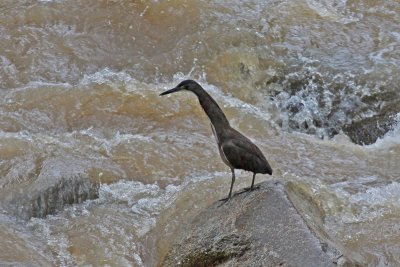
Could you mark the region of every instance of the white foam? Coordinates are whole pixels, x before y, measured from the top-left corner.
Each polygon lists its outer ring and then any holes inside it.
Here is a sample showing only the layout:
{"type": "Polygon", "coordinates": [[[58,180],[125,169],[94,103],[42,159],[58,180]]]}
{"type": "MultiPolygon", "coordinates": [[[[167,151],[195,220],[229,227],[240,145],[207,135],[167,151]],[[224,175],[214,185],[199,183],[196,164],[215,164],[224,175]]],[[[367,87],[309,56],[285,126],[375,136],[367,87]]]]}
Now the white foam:
{"type": "Polygon", "coordinates": [[[95,200],[89,200],[82,203],[67,207],[63,212],[54,215],[50,215],[45,218],[32,218],[28,225],[39,235],[44,236],[44,238],[55,253],[61,266],[72,266],[76,264],[75,259],[67,249],[71,246],[69,238],[60,228],[67,228],[73,226],[69,224],[73,221],[65,218],[76,218],[82,216],[93,216],[97,218],[97,213],[91,214],[92,207],[105,207],[112,208],[116,206],[123,212],[130,210],[134,219],[130,221],[128,226],[123,220],[120,225],[115,225],[110,228],[110,221],[106,220],[100,222],[93,227],[102,232],[103,239],[105,236],[110,241],[103,256],[113,260],[117,260],[119,264],[123,263],[128,266],[133,263],[125,258],[125,255],[131,254],[136,265],[139,266],[144,266],[143,260],[140,256],[140,247],[133,236],[126,234],[126,229],[133,230],[138,237],[142,237],[155,227],[157,221],[157,217],[161,210],[173,202],[181,188],[180,186],[169,185],[164,189],[160,188],[157,184],[145,184],[141,182],[133,181],[119,181],[112,184],[101,184],[99,192],[99,198],[95,200]],[[128,206],[120,205],[125,203],[128,206]]]}
{"type": "Polygon", "coordinates": [[[347,6],[347,0],[306,0],[309,7],[315,11],[322,17],[326,17],[338,22],[346,24],[360,20],[359,19],[356,14],[352,14],[351,12],[348,12],[347,6]]]}
{"type": "Polygon", "coordinates": [[[100,190],[99,201],[103,203],[116,202],[126,202],[134,214],[136,219],[133,223],[136,229],[136,233],[139,237],[143,236],[155,227],[158,214],[175,200],[177,195],[181,188],[180,186],[168,185],[165,189],[161,189],[157,184],[145,184],[135,181],[119,181],[110,185],[104,184],[101,185],[100,190]]]}
{"type": "Polygon", "coordinates": [[[68,250],[70,246],[69,240],[66,234],[60,232],[56,233],[53,233],[52,227],[45,219],[37,218],[32,218],[28,224],[29,227],[33,228],[36,234],[40,235],[42,239],[47,240],[47,244],[52,248],[56,248],[57,252],[57,260],[61,266],[70,266],[76,264],[71,254],[68,250]]]}
{"type": "Polygon", "coordinates": [[[109,84],[112,82],[118,81],[123,83],[125,84],[132,83],[136,82],[136,80],[130,76],[130,75],[123,71],[119,72],[116,72],[108,68],[105,68],[101,70],[91,74],[85,74],[78,84],[83,85],[87,85],[95,83],[98,84],[109,84]]]}
{"type": "Polygon", "coordinates": [[[394,206],[400,208],[400,204],[398,200],[400,197],[400,183],[396,182],[391,183],[383,186],[371,188],[368,189],[364,192],[358,193],[351,196],[350,200],[355,203],[362,205],[366,205],[370,207],[379,206],[385,207],[394,206]]]}
{"type": "MultiPolygon", "coordinates": [[[[341,223],[355,223],[371,221],[393,211],[400,211],[400,204],[398,200],[400,197],[400,184],[396,181],[381,186],[369,187],[357,193],[350,193],[348,190],[344,189],[352,185],[348,182],[344,182],[335,184],[329,187],[334,187],[335,194],[338,199],[327,199],[325,202],[326,207],[337,211],[337,207],[341,207],[339,214],[335,214],[334,218],[341,221],[341,223]]],[[[370,176],[368,177],[362,177],[358,179],[355,186],[360,189],[364,186],[360,184],[378,180],[377,176],[370,176]]]]}
{"type": "Polygon", "coordinates": [[[52,2],[57,3],[61,3],[65,1],[66,0],[39,0],[39,2],[49,3],[52,2]]]}
{"type": "MultiPolygon", "coordinates": [[[[0,55],[0,65],[2,69],[4,72],[12,77],[15,77],[18,71],[17,70],[15,65],[6,57],[2,55],[0,55]]],[[[3,36],[2,36],[2,38],[7,38],[3,36]]]]}
{"type": "MultiPolygon", "coordinates": [[[[373,144],[366,146],[367,148],[380,149],[386,149],[394,147],[398,147],[400,144],[400,113],[397,113],[396,116],[395,120],[395,124],[392,130],[388,131],[383,137],[377,139],[377,141],[373,144]]],[[[399,165],[400,167],[400,163],[398,163],[399,165]]]]}

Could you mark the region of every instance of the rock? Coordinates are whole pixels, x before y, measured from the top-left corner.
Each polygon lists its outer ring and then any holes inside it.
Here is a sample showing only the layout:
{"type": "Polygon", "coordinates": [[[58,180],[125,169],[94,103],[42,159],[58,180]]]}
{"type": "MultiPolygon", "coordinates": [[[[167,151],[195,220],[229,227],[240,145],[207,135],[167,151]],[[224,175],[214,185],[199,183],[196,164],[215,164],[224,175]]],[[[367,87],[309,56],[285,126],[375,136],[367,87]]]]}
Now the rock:
{"type": "Polygon", "coordinates": [[[392,125],[392,121],[388,120],[388,118],[384,118],[384,122],[379,115],[357,121],[355,121],[350,124],[345,126],[343,130],[350,138],[352,142],[361,145],[367,145],[375,143],[378,138],[383,136],[391,129],[392,125]]]}
{"type": "Polygon", "coordinates": [[[383,137],[388,131],[392,130],[397,122],[396,116],[393,112],[392,114],[380,114],[367,118],[358,121],[354,121],[350,124],[345,126],[343,130],[350,138],[354,143],[361,145],[367,145],[375,143],[377,139],[383,137]]]}
{"type": "Polygon", "coordinates": [[[98,197],[99,185],[97,181],[92,181],[87,173],[78,163],[67,160],[62,160],[54,158],[46,160],[43,164],[43,167],[40,173],[36,178],[26,182],[23,185],[19,184],[14,188],[12,187],[3,189],[0,194],[1,207],[9,213],[25,220],[29,220],[32,217],[44,217],[49,214],[52,214],[61,209],[68,204],[80,203],[88,199],[94,199],[98,197]]]}
{"type": "Polygon", "coordinates": [[[265,182],[259,185],[260,189],[235,195],[227,203],[217,202],[196,216],[191,222],[186,225],[175,243],[164,258],[161,266],[306,266],[325,266],[350,265],[338,249],[332,246],[332,242],[325,242],[323,235],[318,235],[309,227],[290,200],[284,186],[279,183],[265,182]]]}
{"type": "Polygon", "coordinates": [[[344,133],[346,133],[354,143],[361,145],[367,145],[375,143],[378,138],[382,138],[385,134],[394,128],[399,122],[399,117],[396,115],[400,113],[400,99],[392,92],[385,92],[383,93],[363,97],[362,101],[369,106],[373,107],[379,103],[376,111],[376,115],[368,117],[362,117],[359,119],[353,119],[352,122],[346,125],[342,128],[344,133]]]}

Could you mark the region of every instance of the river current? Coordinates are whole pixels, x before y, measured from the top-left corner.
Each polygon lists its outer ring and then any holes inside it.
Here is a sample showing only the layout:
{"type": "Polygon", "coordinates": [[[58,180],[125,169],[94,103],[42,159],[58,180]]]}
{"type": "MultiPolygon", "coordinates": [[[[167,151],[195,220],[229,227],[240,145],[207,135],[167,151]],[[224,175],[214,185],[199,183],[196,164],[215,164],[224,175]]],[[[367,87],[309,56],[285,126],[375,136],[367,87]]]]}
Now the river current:
{"type": "MultiPolygon", "coordinates": [[[[175,86],[184,79],[195,79],[216,99],[232,124],[260,147],[274,170],[273,176],[257,175],[257,182],[272,179],[279,180],[302,193],[316,208],[312,219],[320,224],[343,249],[346,256],[366,266],[400,266],[400,72],[400,2],[396,0],[377,1],[363,0],[245,0],[214,0],[210,1],[168,0],[129,1],[125,0],[1,0],[0,5],[0,199],[0,266],[157,266],[184,222],[215,201],[228,195],[231,173],[221,160],[207,119],[193,94],[182,93],[160,98],[160,93],[175,86]],[[29,210],[30,206],[20,207],[32,188],[39,191],[53,182],[54,177],[70,178],[82,175],[99,184],[98,198],[68,205],[46,216],[23,217],[20,210],[29,210]],[[362,135],[371,128],[380,133],[372,139],[362,135]]],[[[251,173],[238,171],[234,192],[251,184],[251,173]]]]}

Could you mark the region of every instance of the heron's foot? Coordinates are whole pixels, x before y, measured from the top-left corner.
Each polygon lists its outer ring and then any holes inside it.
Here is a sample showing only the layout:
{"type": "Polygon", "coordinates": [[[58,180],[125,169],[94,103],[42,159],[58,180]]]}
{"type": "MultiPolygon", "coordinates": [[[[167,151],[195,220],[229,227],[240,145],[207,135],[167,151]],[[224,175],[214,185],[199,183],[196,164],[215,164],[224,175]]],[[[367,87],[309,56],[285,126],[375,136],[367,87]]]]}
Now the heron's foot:
{"type": "Polygon", "coordinates": [[[219,201],[224,203],[228,201],[230,198],[230,196],[229,196],[226,198],[220,199],[219,201]]]}
{"type": "Polygon", "coordinates": [[[219,203],[217,207],[220,207],[227,203],[229,202],[227,201],[231,198],[229,197],[225,198],[221,199],[220,198],[219,203]]]}
{"type": "Polygon", "coordinates": [[[245,188],[241,191],[236,193],[236,195],[240,195],[249,191],[250,191],[250,188],[245,188]]]}
{"type": "Polygon", "coordinates": [[[258,184],[257,186],[253,186],[253,188],[249,187],[244,188],[241,192],[238,193],[240,194],[245,193],[246,192],[255,190],[260,189],[260,187],[258,184]]]}
{"type": "Polygon", "coordinates": [[[338,264],[339,260],[345,255],[342,254],[338,256],[333,262],[334,264],[338,264]]]}

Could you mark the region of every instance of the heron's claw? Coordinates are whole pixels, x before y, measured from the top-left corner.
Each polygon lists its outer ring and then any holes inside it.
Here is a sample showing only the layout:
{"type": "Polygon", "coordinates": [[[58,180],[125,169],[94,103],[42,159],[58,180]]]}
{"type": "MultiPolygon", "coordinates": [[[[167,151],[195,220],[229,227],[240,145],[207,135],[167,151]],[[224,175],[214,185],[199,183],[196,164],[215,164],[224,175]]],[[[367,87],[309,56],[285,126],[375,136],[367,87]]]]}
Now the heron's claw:
{"type": "Polygon", "coordinates": [[[226,202],[231,198],[229,197],[225,198],[218,200],[222,202],[226,202]]]}

